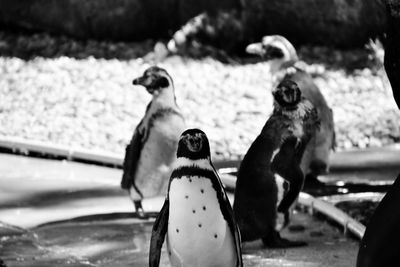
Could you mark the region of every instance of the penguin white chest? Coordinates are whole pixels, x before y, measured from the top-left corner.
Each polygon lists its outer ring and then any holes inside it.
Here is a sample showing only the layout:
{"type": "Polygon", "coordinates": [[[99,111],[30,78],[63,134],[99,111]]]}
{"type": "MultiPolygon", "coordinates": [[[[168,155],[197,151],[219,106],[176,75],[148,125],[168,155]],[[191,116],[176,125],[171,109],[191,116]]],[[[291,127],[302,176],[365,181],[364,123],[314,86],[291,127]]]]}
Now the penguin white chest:
{"type": "MultiPolygon", "coordinates": [[[[167,190],[169,179],[171,172],[171,166],[175,160],[175,156],[178,143],[179,137],[184,128],[184,123],[181,117],[176,115],[171,115],[153,122],[153,126],[150,130],[147,141],[145,143],[141,151],[141,155],[135,175],[135,184],[141,191],[143,197],[152,197],[158,195],[165,195],[167,190]]],[[[134,188],[131,188],[130,193],[132,199],[140,199],[141,197],[134,188]]]]}
{"type": "MultiPolygon", "coordinates": [[[[285,194],[288,189],[289,185],[285,180],[284,178],[277,174],[274,174],[275,180],[277,187],[277,201],[276,206],[277,208],[283,199],[285,194]]],[[[278,211],[276,219],[275,228],[276,231],[280,231],[285,227],[287,222],[285,220],[284,214],[278,211]]]]}
{"type": "Polygon", "coordinates": [[[167,243],[170,260],[172,266],[236,266],[236,258],[234,240],[228,225],[222,214],[215,189],[213,188],[210,180],[202,177],[184,177],[173,180],[170,185],[169,196],[170,205],[169,214],[169,221],[167,237],[167,243]]]}

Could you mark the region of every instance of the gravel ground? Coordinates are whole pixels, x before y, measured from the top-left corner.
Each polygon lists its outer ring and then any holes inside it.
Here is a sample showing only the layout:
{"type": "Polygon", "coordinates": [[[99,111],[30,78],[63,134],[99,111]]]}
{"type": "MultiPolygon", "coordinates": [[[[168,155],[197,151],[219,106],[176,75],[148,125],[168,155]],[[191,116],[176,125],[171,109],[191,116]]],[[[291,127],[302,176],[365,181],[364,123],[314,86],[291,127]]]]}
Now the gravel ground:
{"type": "MultiPolygon", "coordinates": [[[[14,33],[2,31],[0,37],[0,136],[14,136],[72,146],[101,149],[123,154],[125,144],[129,142],[133,130],[143,115],[150,97],[144,88],[131,86],[131,81],[152,64],[144,57],[155,44],[151,41],[136,43],[119,43],[75,40],[64,37],[56,37],[45,34],[14,33]]],[[[237,158],[243,155],[261,129],[272,109],[271,84],[267,64],[250,59],[238,59],[240,64],[228,65],[211,58],[193,59],[180,56],[171,56],[159,64],[168,70],[174,80],[178,102],[187,120],[189,127],[201,127],[209,137],[213,154],[217,158],[237,158]]],[[[393,99],[389,83],[379,61],[371,58],[368,50],[341,51],[320,47],[302,47],[299,53],[306,63],[307,70],[314,78],[333,110],[337,137],[337,149],[364,148],[370,146],[381,146],[400,141],[400,114],[393,99]]]]}

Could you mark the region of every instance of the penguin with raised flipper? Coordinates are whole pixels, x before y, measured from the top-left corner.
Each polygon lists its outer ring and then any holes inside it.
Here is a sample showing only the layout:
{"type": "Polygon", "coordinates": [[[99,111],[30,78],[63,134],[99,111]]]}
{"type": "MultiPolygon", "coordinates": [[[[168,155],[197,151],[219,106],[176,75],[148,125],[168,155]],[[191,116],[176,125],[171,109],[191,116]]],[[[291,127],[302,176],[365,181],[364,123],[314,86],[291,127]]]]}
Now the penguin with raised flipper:
{"type": "Polygon", "coordinates": [[[310,141],[303,156],[301,167],[307,178],[308,182],[319,184],[316,176],[329,172],[329,158],[331,151],[335,145],[335,135],[332,109],[328,105],[324,97],[319,89],[313,81],[312,77],[306,72],[303,69],[299,63],[299,59],[295,49],[291,43],[285,37],[278,35],[263,36],[261,42],[248,45],[246,49],[247,53],[259,55],[269,63],[270,70],[273,80],[273,89],[284,79],[288,79],[297,83],[301,90],[303,96],[311,102],[317,110],[321,122],[320,129],[310,141]]]}
{"type": "Polygon", "coordinates": [[[177,105],[175,95],[173,81],[169,74],[164,69],[154,66],[147,69],[142,76],[133,80],[133,84],[144,86],[148,92],[152,95],[152,100],[148,105],[144,116],[136,128],[130,143],[126,148],[125,158],[123,165],[123,175],[121,183],[122,188],[128,190],[136,210],[140,216],[144,215],[141,201],[143,197],[150,197],[158,195],[164,195],[167,190],[169,178],[171,173],[180,134],[185,128],[185,124],[184,119],[177,105]]]}
{"type": "Polygon", "coordinates": [[[241,241],[238,227],[233,216],[232,209],[221,181],[211,161],[209,143],[206,134],[198,129],[189,129],[182,133],[179,142],[175,166],[170,178],[168,192],[163,206],[153,226],[150,246],[149,261],[149,267],[159,266],[162,245],[166,235],[167,239],[167,249],[171,266],[200,266],[204,267],[211,266],[242,266],[241,241]]]}
{"type": "Polygon", "coordinates": [[[274,109],[273,113],[266,123],[259,135],[252,144],[243,159],[239,168],[236,185],[234,202],[233,206],[234,214],[240,230],[243,242],[261,239],[265,246],[282,248],[306,245],[300,241],[290,241],[280,237],[279,231],[289,223],[289,209],[296,200],[304,183],[304,175],[299,165],[306,146],[312,136],[318,128],[318,115],[312,104],[307,100],[301,97],[301,92],[296,83],[289,80],[283,80],[273,92],[274,100],[274,109]]]}

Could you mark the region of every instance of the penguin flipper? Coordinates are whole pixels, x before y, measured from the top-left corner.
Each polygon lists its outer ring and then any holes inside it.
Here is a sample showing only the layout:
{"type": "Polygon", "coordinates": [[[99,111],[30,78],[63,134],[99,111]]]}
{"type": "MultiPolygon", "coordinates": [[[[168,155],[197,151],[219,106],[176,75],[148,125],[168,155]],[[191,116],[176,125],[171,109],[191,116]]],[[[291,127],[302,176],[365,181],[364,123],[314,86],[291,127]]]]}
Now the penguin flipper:
{"type": "Polygon", "coordinates": [[[275,157],[271,165],[271,170],[276,173],[280,175],[289,185],[289,189],[285,192],[283,197],[281,201],[278,206],[278,212],[284,213],[288,211],[290,207],[294,202],[297,198],[303,186],[304,180],[304,176],[299,164],[307,142],[303,140],[298,143],[297,138],[293,137],[289,137],[281,146],[279,153],[275,157]]]}
{"type": "Polygon", "coordinates": [[[278,206],[278,212],[283,212],[283,213],[287,212],[292,204],[294,203],[298,196],[302,188],[304,179],[304,176],[300,168],[296,168],[293,172],[293,173],[290,177],[286,177],[282,176],[286,181],[286,178],[289,182],[289,190],[286,192],[278,206]]]}
{"type": "Polygon", "coordinates": [[[158,267],[159,265],[161,253],[162,246],[168,229],[169,205],[169,201],[167,197],[164,204],[157,217],[155,223],[154,221],[152,232],[150,244],[149,261],[149,267],[158,267]]]}
{"type": "MultiPolygon", "coordinates": [[[[213,169],[215,175],[218,179],[217,178],[220,188],[222,189],[220,193],[217,189],[217,194],[221,194],[222,196],[222,201],[219,201],[220,203],[221,210],[225,219],[228,223],[228,225],[232,233],[234,240],[237,260],[236,258],[236,267],[242,267],[243,265],[242,255],[241,238],[239,229],[238,225],[235,220],[234,216],[233,211],[223,185],[219,176],[216,170],[211,161],[210,162],[210,163],[213,169]]],[[[217,198],[220,199],[220,197],[217,198]]]]}
{"type": "Polygon", "coordinates": [[[143,136],[141,135],[137,129],[136,129],[130,143],[126,147],[125,156],[123,164],[123,174],[121,182],[121,188],[125,189],[129,189],[132,185],[135,186],[134,183],[134,179],[136,170],[140,156],[140,154],[143,145],[141,139],[142,141],[143,136]]]}

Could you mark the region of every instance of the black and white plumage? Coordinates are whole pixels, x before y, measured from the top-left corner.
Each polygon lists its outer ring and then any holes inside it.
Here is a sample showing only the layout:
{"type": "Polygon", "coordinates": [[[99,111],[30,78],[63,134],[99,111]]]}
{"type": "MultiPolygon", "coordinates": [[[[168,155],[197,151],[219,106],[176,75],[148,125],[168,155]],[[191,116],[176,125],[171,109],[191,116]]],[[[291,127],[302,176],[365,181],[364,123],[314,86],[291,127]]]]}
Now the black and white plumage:
{"type": "Polygon", "coordinates": [[[254,43],[247,46],[246,51],[251,54],[256,54],[260,56],[266,61],[268,61],[273,80],[273,89],[284,79],[288,79],[296,82],[301,90],[303,96],[309,100],[317,110],[321,121],[320,129],[309,143],[304,154],[301,166],[304,173],[315,178],[320,174],[328,173],[329,169],[329,158],[331,150],[334,148],[335,142],[334,124],[333,119],[333,114],[320,90],[313,81],[311,76],[300,68],[298,62],[299,60],[295,48],[284,36],[274,35],[263,37],[261,43],[254,43]]]}
{"type": "Polygon", "coordinates": [[[273,113],[266,123],[259,135],[252,144],[243,159],[238,172],[233,209],[244,242],[261,239],[267,247],[288,247],[305,245],[304,242],[290,241],[280,237],[279,231],[289,223],[289,209],[296,200],[304,182],[304,176],[300,166],[300,162],[307,144],[318,127],[318,115],[310,101],[301,97],[301,93],[297,85],[293,81],[283,80],[274,91],[274,109],[273,113]]]}
{"type": "MultiPolygon", "coordinates": [[[[397,244],[400,239],[400,211],[399,207],[400,199],[400,173],[375,210],[368,223],[359,248],[356,266],[361,267],[390,266],[400,266],[400,246],[397,244]]],[[[387,27],[385,45],[385,54],[384,63],[385,69],[393,90],[393,96],[400,109],[400,79],[399,75],[400,69],[400,1],[390,0],[385,2],[387,14],[387,27]]]]}
{"type": "Polygon", "coordinates": [[[357,262],[356,267],[396,266],[400,266],[400,247],[396,245],[400,238],[400,230],[399,226],[400,222],[400,211],[399,207],[400,197],[400,173],[381,201],[370,218],[363,237],[361,241],[357,257],[357,262]]]}
{"type": "Polygon", "coordinates": [[[136,211],[143,215],[141,203],[142,197],[151,197],[157,195],[162,195],[166,193],[170,174],[176,151],[180,134],[185,128],[185,122],[176,102],[174,88],[172,78],[164,69],[154,66],[147,69],[142,76],[133,80],[133,85],[143,85],[152,96],[152,100],[148,105],[144,116],[140,123],[137,125],[130,143],[126,148],[121,185],[122,188],[128,190],[131,198],[135,205],[136,211]]]}
{"type": "Polygon", "coordinates": [[[153,226],[150,248],[149,267],[159,266],[162,245],[166,235],[167,239],[167,249],[171,266],[200,266],[204,267],[211,266],[242,266],[241,249],[241,241],[239,231],[233,215],[232,209],[223,186],[210,158],[210,149],[208,139],[203,131],[196,129],[189,129],[182,133],[177,150],[177,159],[170,179],[168,192],[163,206],[153,226]]]}

